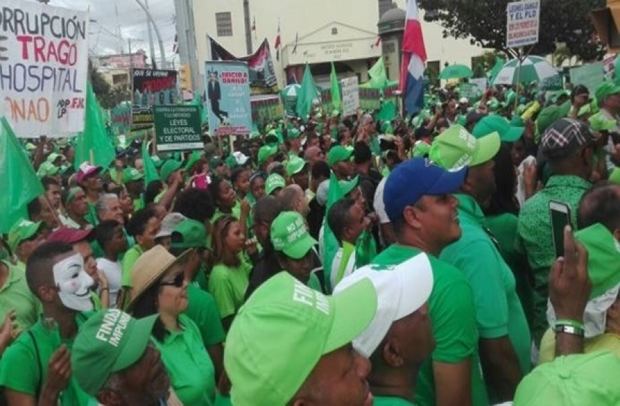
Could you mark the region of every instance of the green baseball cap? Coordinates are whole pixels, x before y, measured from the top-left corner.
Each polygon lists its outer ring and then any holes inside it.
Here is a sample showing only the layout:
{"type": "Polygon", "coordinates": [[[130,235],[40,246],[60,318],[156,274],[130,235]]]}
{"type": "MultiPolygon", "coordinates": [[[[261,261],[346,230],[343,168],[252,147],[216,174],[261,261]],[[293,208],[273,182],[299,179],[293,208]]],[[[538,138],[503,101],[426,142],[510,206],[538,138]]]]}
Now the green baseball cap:
{"type": "Polygon", "coordinates": [[[495,114],[491,114],[479,120],[472,130],[472,135],[476,138],[480,138],[494,132],[498,132],[500,136],[501,141],[506,142],[513,142],[519,139],[523,135],[524,127],[512,126],[508,120],[501,116],[495,114]]]}
{"type": "Polygon", "coordinates": [[[267,159],[277,154],[278,150],[278,147],[274,145],[265,145],[261,147],[260,148],[257,155],[258,161],[258,165],[262,165],[263,163],[267,161],[267,159]]]}
{"type": "Polygon", "coordinates": [[[229,155],[224,161],[225,163],[231,170],[236,168],[238,165],[237,161],[233,155],[229,155]]]}
{"type": "Polygon", "coordinates": [[[47,161],[43,161],[40,165],[36,173],[39,178],[42,178],[46,176],[52,176],[57,175],[60,170],[60,168],[56,166],[52,163],[47,161]]]}
{"type": "Polygon", "coordinates": [[[140,319],[135,319],[118,309],[110,309],[92,314],[85,323],[81,326],[72,346],[71,355],[72,376],[76,379],[81,388],[91,396],[96,396],[105,383],[113,373],[124,370],[137,362],[143,355],[150,341],[153,326],[158,317],[157,314],[140,319]]]}
{"type": "Polygon", "coordinates": [[[415,142],[412,153],[412,157],[423,157],[428,155],[430,151],[431,145],[430,145],[424,141],[420,140],[419,140],[415,142]]]}
{"type": "Polygon", "coordinates": [[[301,136],[301,132],[296,128],[291,128],[287,130],[287,139],[296,139],[300,137],[301,136]]]}
{"type": "Polygon", "coordinates": [[[178,224],[173,230],[172,235],[172,247],[175,248],[185,249],[194,248],[207,248],[207,236],[205,226],[201,223],[192,219],[185,219],[178,224]]]}
{"type": "Polygon", "coordinates": [[[286,172],[289,177],[298,173],[302,171],[306,165],[307,164],[304,159],[301,158],[297,156],[290,156],[288,161],[286,163],[286,172]]]}
{"type": "Polygon", "coordinates": [[[377,293],[371,281],[366,278],[331,296],[327,296],[308,287],[286,272],[280,272],[261,285],[250,297],[237,314],[227,336],[224,364],[232,385],[231,400],[233,405],[286,405],[299,389],[323,356],[346,345],[363,332],[373,319],[377,308],[377,293]]]}
{"type": "Polygon", "coordinates": [[[127,168],[123,171],[123,183],[127,183],[135,181],[139,181],[143,179],[145,177],[144,176],[140,171],[135,168],[131,167],[127,168]]]}
{"type": "Polygon", "coordinates": [[[612,119],[608,119],[600,112],[591,116],[588,119],[591,129],[598,132],[601,131],[608,131],[614,129],[617,125],[616,121],[612,119]]]}
{"type": "Polygon", "coordinates": [[[555,105],[549,106],[541,110],[536,120],[536,124],[539,134],[543,134],[547,128],[551,126],[554,122],[562,118],[567,116],[570,110],[571,106],[570,100],[567,100],[565,103],[559,106],[555,105]]]}
{"type": "Polygon", "coordinates": [[[327,156],[327,163],[331,166],[343,161],[350,159],[353,153],[353,149],[347,148],[340,145],[336,145],[329,150],[327,156]]]}
{"type": "Polygon", "coordinates": [[[303,258],[312,248],[317,242],[309,233],[305,222],[302,216],[298,212],[292,211],[288,211],[279,214],[273,221],[271,225],[271,231],[270,235],[271,241],[276,251],[281,251],[290,258],[297,259],[303,258]]]}
{"type": "Polygon", "coordinates": [[[160,170],[160,176],[163,182],[167,182],[168,178],[176,171],[180,169],[182,165],[179,161],[172,159],[167,159],[163,164],[160,170]]]}
{"type": "Polygon", "coordinates": [[[434,140],[429,153],[429,158],[438,165],[448,170],[456,170],[466,166],[475,166],[492,160],[499,150],[501,143],[500,136],[496,131],[477,139],[473,136],[463,127],[459,125],[453,125],[438,136],[434,140]]]}
{"type": "Polygon", "coordinates": [[[596,298],[611,289],[620,284],[620,243],[615,239],[613,234],[603,225],[599,223],[595,224],[580,230],[575,233],[575,238],[584,245],[588,253],[588,272],[592,285],[590,299],[596,298]]]}
{"type": "Polygon", "coordinates": [[[615,167],[611,172],[608,179],[611,183],[614,183],[620,185],[620,167],[615,167]]]}
{"type": "Polygon", "coordinates": [[[280,175],[276,173],[272,173],[272,174],[268,176],[265,182],[265,192],[267,195],[271,195],[276,189],[285,187],[286,183],[285,179],[280,175]]]}
{"type": "Polygon", "coordinates": [[[8,238],[7,242],[12,252],[15,252],[16,248],[20,245],[20,243],[33,237],[40,229],[43,224],[42,222],[33,222],[29,220],[23,219],[13,225],[10,229],[8,234],[8,238]]]}
{"type": "Polygon", "coordinates": [[[603,100],[612,95],[616,94],[620,94],[620,86],[611,81],[605,81],[596,88],[595,95],[598,105],[600,106],[603,100]]]}
{"type": "Polygon", "coordinates": [[[557,357],[554,361],[541,364],[523,379],[517,388],[513,406],[582,405],[615,405],[620,404],[620,386],[617,382],[617,378],[620,373],[620,358],[612,352],[599,351],[587,354],[577,354],[557,357]]]}

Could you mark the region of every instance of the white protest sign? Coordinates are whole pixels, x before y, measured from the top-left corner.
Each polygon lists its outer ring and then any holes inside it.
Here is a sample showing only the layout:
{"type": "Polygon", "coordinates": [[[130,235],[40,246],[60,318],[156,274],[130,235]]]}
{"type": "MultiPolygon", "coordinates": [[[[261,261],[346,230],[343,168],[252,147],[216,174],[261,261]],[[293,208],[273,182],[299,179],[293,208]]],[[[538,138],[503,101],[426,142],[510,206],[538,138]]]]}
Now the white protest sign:
{"type": "Polygon", "coordinates": [[[0,23],[0,114],[4,115],[11,124],[17,136],[34,138],[43,135],[50,137],[67,137],[83,130],[85,109],[88,60],[88,13],[51,6],[36,2],[20,0],[13,0],[2,7],[2,17],[0,23]]]}
{"type": "Polygon", "coordinates": [[[342,105],[343,111],[342,115],[345,116],[355,115],[357,110],[360,106],[359,95],[359,85],[358,78],[355,76],[347,78],[341,80],[342,92],[342,105]]]}
{"type": "Polygon", "coordinates": [[[474,85],[479,89],[480,93],[484,93],[486,91],[487,87],[487,78],[471,78],[470,77],[469,82],[474,85]]]}
{"type": "Polygon", "coordinates": [[[539,35],[540,11],[540,0],[526,0],[522,1],[507,3],[507,27],[506,48],[516,48],[538,43],[539,35]]]}

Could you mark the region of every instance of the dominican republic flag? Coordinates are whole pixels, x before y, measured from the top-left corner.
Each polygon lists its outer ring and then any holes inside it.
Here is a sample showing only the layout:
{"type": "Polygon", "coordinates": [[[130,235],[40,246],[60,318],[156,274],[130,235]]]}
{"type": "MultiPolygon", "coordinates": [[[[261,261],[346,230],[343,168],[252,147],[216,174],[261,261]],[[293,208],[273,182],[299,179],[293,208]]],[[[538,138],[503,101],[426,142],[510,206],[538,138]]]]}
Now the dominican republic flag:
{"type": "Polygon", "coordinates": [[[403,95],[404,100],[405,112],[409,114],[415,114],[422,109],[424,89],[423,75],[424,71],[424,64],[427,58],[420,20],[418,8],[416,0],[407,0],[406,22],[403,40],[403,55],[400,78],[400,89],[403,95]]]}
{"type": "Polygon", "coordinates": [[[280,28],[280,24],[278,21],[277,34],[277,35],[274,42],[274,47],[276,50],[276,59],[279,60],[281,44],[280,28]]]}

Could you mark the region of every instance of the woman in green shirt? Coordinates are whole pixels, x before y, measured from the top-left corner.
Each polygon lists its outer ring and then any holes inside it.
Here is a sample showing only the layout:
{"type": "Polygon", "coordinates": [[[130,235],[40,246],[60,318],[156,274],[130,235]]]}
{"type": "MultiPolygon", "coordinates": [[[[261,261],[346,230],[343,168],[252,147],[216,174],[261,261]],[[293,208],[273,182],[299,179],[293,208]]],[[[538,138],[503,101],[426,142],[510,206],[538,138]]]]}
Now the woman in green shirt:
{"type": "MultiPolygon", "coordinates": [[[[214,263],[208,283],[208,291],[214,296],[225,330],[229,328],[235,315],[242,304],[249,281],[249,276],[252,266],[245,254],[246,242],[245,235],[239,222],[233,216],[223,216],[214,224],[213,241],[213,251],[214,263]]],[[[249,250],[255,252],[257,248],[253,247],[249,250]]]]}
{"type": "MultiPolygon", "coordinates": [[[[197,326],[189,317],[182,313],[187,309],[188,303],[187,289],[188,283],[184,276],[183,261],[180,256],[177,260],[162,247],[157,247],[143,254],[157,259],[143,267],[136,262],[136,272],[151,274],[146,278],[135,275],[134,281],[144,281],[134,284],[130,307],[133,316],[140,318],[155,314],[160,314],[153,328],[154,344],[161,354],[163,362],[170,377],[173,389],[184,405],[213,405],[215,401],[215,368],[203,343],[201,334],[197,326]],[[161,270],[154,269],[159,264],[161,270]]],[[[144,263],[149,258],[142,258],[139,263],[144,263]]]]}

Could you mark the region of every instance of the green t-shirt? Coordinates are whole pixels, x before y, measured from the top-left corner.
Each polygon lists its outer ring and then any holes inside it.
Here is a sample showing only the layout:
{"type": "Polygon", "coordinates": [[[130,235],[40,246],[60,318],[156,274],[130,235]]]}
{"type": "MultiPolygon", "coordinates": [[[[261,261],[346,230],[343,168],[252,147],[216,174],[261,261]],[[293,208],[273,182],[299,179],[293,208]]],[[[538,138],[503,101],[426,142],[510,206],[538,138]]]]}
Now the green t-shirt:
{"type": "Polygon", "coordinates": [[[137,260],[142,254],[144,252],[141,247],[137,244],[136,244],[127,250],[122,260],[122,271],[121,282],[123,287],[132,287],[132,272],[133,266],[137,260]]]}
{"type": "Polygon", "coordinates": [[[188,302],[188,306],[185,313],[197,326],[202,336],[205,348],[217,344],[223,342],[225,338],[225,334],[214,298],[211,294],[203,290],[194,283],[187,287],[188,302]]]}
{"type": "Polygon", "coordinates": [[[415,406],[415,404],[405,399],[399,397],[389,396],[373,396],[373,406],[415,406]]]}
{"type": "MultiPolygon", "coordinates": [[[[53,353],[64,343],[70,350],[74,339],[68,340],[61,339],[58,328],[46,328],[40,319],[29,330],[22,333],[13,344],[7,348],[0,362],[0,386],[36,397],[41,391],[47,377],[48,363],[53,353]]],[[[76,381],[71,377],[68,386],[61,394],[59,398],[59,404],[65,406],[98,405],[96,399],[92,398],[81,389],[76,381]]],[[[84,314],[77,314],[76,319],[79,328],[88,317],[84,314]]]]}
{"type": "Polygon", "coordinates": [[[18,268],[6,261],[1,262],[8,267],[8,275],[4,285],[0,287],[0,323],[3,323],[7,313],[11,310],[15,310],[17,328],[23,331],[29,328],[37,321],[41,306],[39,300],[32,294],[27,285],[25,274],[22,270],[18,268]]]}
{"type": "MultiPolygon", "coordinates": [[[[478,336],[475,320],[475,314],[472,291],[464,276],[459,270],[429,254],[433,275],[433,288],[428,301],[429,313],[432,326],[432,332],[436,345],[431,358],[424,362],[418,374],[416,386],[416,403],[422,405],[434,405],[436,401],[436,391],[433,372],[433,361],[444,363],[455,364],[471,358],[471,373],[472,405],[489,405],[479,366],[478,353],[478,336]]],[[[401,263],[422,252],[416,248],[397,244],[393,244],[376,256],[372,263],[380,265],[393,265],[401,263]]]]}
{"type": "Polygon", "coordinates": [[[553,200],[567,204],[570,208],[572,225],[576,226],[577,209],[582,196],[592,185],[586,180],[576,176],[553,175],[549,179],[544,188],[523,203],[519,214],[517,230],[518,234],[518,249],[526,255],[533,277],[533,313],[532,334],[537,345],[548,326],[546,316],[548,293],[548,280],[550,268],[555,259],[549,208],[549,202],[553,200]]]}
{"type": "Polygon", "coordinates": [[[458,194],[459,205],[458,210],[462,234],[460,239],[442,250],[440,258],[461,270],[471,285],[474,296],[478,329],[481,338],[493,339],[508,335],[519,361],[522,372],[527,375],[531,368],[530,358],[531,338],[529,329],[521,303],[517,295],[515,278],[498,250],[494,241],[486,230],[484,216],[480,207],[471,196],[458,194]]]}
{"type": "Polygon", "coordinates": [[[533,293],[530,281],[531,275],[527,261],[527,257],[517,249],[517,229],[518,219],[516,215],[509,213],[486,217],[486,225],[497,242],[499,251],[515,277],[517,294],[520,300],[530,327],[532,322],[529,317],[533,314],[533,293]]]}
{"type": "Polygon", "coordinates": [[[215,265],[212,270],[208,284],[208,290],[213,296],[217,305],[221,318],[223,319],[236,313],[243,303],[244,296],[249,282],[249,276],[251,269],[251,264],[242,259],[238,267],[229,267],[221,263],[215,265]]]}
{"type": "Polygon", "coordinates": [[[86,216],[85,214],[84,218],[90,225],[96,226],[99,222],[97,216],[95,204],[88,202],[87,205],[88,210],[86,216]]]}
{"type": "Polygon", "coordinates": [[[201,334],[198,328],[190,318],[181,314],[178,319],[182,331],[169,332],[162,342],[153,340],[161,354],[162,360],[170,377],[172,387],[181,402],[186,405],[213,405],[215,401],[215,373],[214,366],[205,348],[201,334]]]}
{"type": "Polygon", "coordinates": [[[314,290],[319,292],[324,293],[323,290],[321,283],[318,277],[315,273],[311,273],[308,281],[307,286],[308,286],[314,290]]]}

